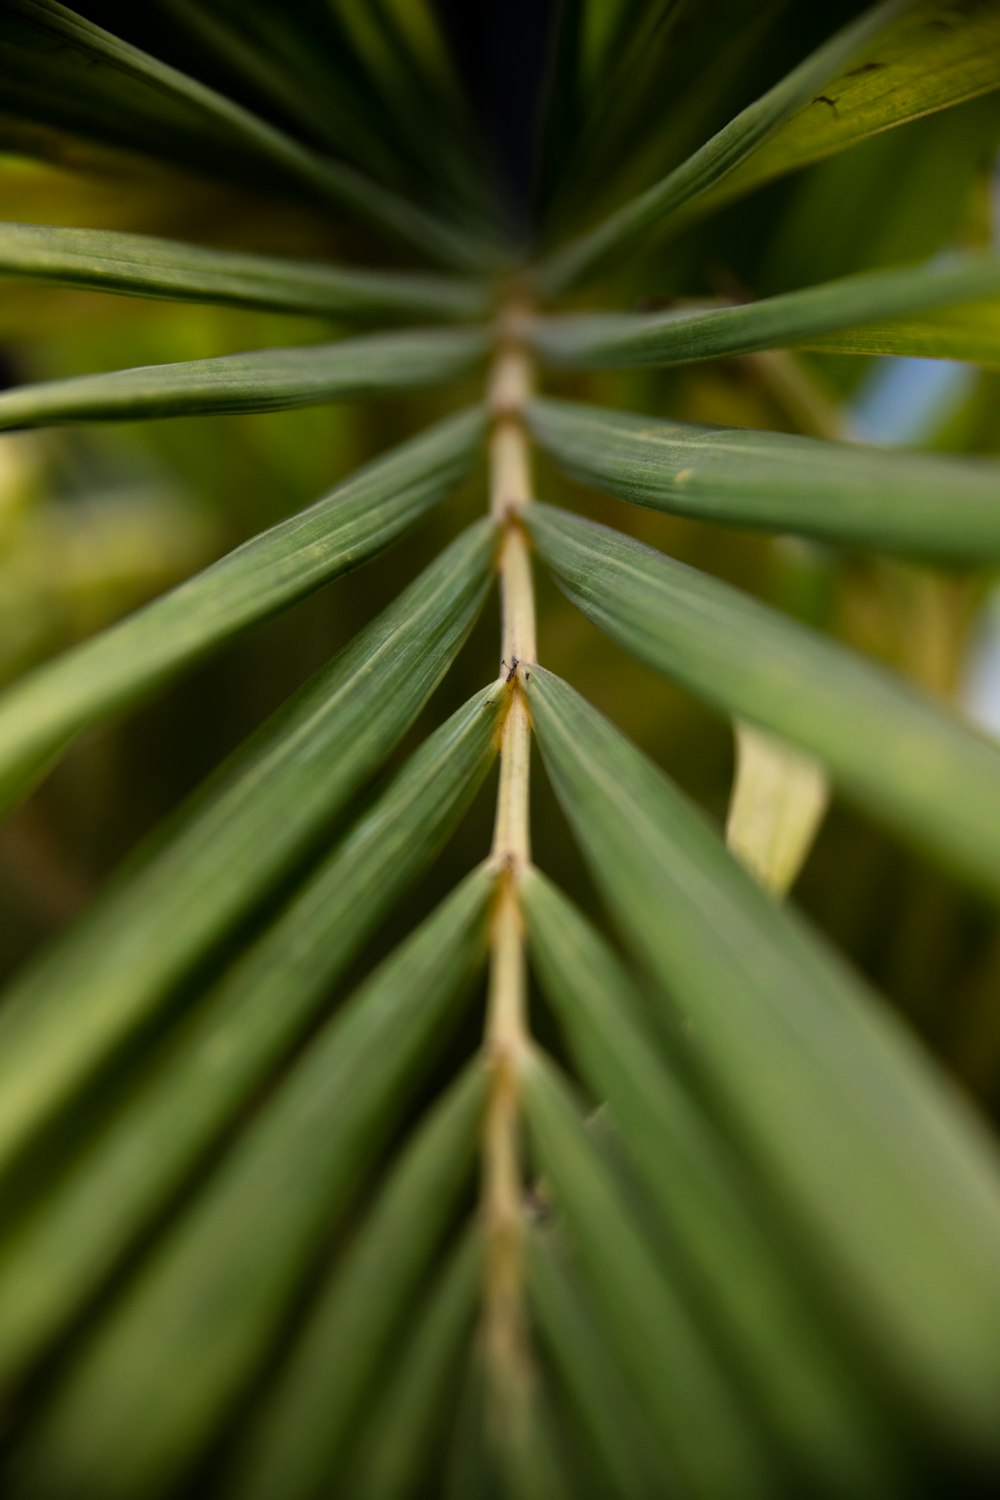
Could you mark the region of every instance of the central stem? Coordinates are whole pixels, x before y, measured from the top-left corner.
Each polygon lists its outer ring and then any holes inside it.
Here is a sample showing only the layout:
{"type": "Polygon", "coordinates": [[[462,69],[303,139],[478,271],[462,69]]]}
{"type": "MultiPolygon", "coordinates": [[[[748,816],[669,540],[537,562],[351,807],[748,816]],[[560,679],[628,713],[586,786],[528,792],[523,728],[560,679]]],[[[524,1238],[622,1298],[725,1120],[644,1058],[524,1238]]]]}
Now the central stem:
{"type": "Polygon", "coordinates": [[[521,414],[531,388],[531,366],[524,350],[514,342],[500,344],[488,393],[493,426],[490,438],[490,511],[502,532],[498,563],[502,610],[502,680],[510,699],[502,729],[498,799],[490,862],[497,876],[497,894],[491,929],[491,960],[485,1043],[492,1075],[483,1140],[483,1211],[486,1242],[483,1337],[497,1427],[506,1434],[519,1425],[531,1375],[523,1291],[523,1178],[518,1077],[520,1056],[528,1044],[526,962],[517,884],[530,859],[529,788],[531,722],[522,684],[536,658],[534,594],[528,541],[520,515],[531,497],[530,449],[521,414]]]}

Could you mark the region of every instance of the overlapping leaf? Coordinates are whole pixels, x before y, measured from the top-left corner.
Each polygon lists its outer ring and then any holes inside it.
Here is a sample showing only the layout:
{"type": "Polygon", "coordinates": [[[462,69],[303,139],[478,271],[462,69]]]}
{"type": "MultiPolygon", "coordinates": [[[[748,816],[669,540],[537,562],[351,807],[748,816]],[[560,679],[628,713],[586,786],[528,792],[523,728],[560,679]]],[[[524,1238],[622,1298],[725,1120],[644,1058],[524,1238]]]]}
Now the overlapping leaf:
{"type": "Polygon", "coordinates": [[[300,1289],[320,1258],[326,1236],[392,1136],[426,1060],[439,1048],[485,952],[485,921],[491,882],[486,870],[471,876],[373,975],[326,1027],[111,1311],[77,1359],[24,1443],[15,1468],[15,1484],[33,1493],[54,1496],[73,1486],[119,1500],[164,1488],[182,1476],[267,1357],[300,1289]]]}
{"type": "Polygon", "coordinates": [[[850,146],[872,135],[1000,87],[1000,16],[991,0],[918,0],[852,60],[849,68],[828,82],[821,95],[808,102],[700,203],[705,210],[737,197],[774,178],[850,146]]]}
{"type": "Polygon", "coordinates": [[[804,1472],[818,1462],[844,1492],[883,1494],[899,1458],[890,1458],[889,1436],[854,1383],[846,1353],[815,1303],[810,1302],[778,1249],[766,1209],[720,1132],[699,1110],[676,1066],[666,1057],[648,1015],[647,1002],[621,964],[584,919],[538,872],[532,872],[522,885],[533,956],[580,1073],[596,1096],[607,1101],[613,1128],[641,1180],[645,1197],[661,1229],[660,1257],[666,1273],[684,1287],[711,1334],[730,1352],[734,1368],[760,1404],[762,1416],[791,1464],[804,1472]]]}
{"type": "Polygon", "coordinates": [[[681,1054],[687,1056],[739,1142],[800,1229],[802,1249],[885,1376],[920,1402],[930,1420],[956,1432],[996,1462],[995,1404],[1000,1397],[1000,1353],[995,1336],[1000,1302],[994,1268],[1000,1248],[1000,1168],[993,1143],[904,1030],[787,909],[774,903],[730,856],[714,833],[663,775],[564,683],[538,667],[526,681],[533,717],[555,789],[615,920],[656,982],[653,991],[681,1054]]]}
{"type": "Polygon", "coordinates": [[[468,467],[484,424],[479,412],[471,411],[454,417],[364,468],[311,507],[243,545],[200,574],[116,626],[18,682],[0,702],[0,809],[23,791],[35,774],[82,729],[115,711],[237,632],[375,554],[448,492],[468,467]]]}
{"type": "Polygon", "coordinates": [[[423,744],[385,792],[304,885],[284,911],[197,1006],[126,1095],[102,1129],[92,1131],[85,1160],[73,1160],[69,1178],[20,1218],[16,1234],[0,1238],[0,1390],[15,1384],[70,1323],[152,1221],[169,1205],[228,1125],[311,1026],[330,989],[405,888],[433,858],[467,806],[496,751],[496,727],[502,699],[487,689],[454,715],[423,744]]]}
{"type": "Polygon", "coordinates": [[[461,536],[330,665],[303,687],[176,816],[168,837],[131,865],[85,919],[14,983],[0,1012],[0,1169],[9,1163],[59,1107],[164,1003],[171,986],[253,907],[317,838],[337,809],[369,777],[416,716],[470,629],[486,592],[494,544],[492,528],[484,521],[461,536]]]}
{"type": "Polygon", "coordinates": [[[804,104],[811,100],[842,67],[896,19],[906,0],[885,0],[835,35],[769,91],[743,111],[679,167],[575,241],[554,253],[539,271],[540,290],[546,297],[560,294],[606,264],[610,259],[634,249],[652,230],[721,181],[804,104]]]}
{"type": "Polygon", "coordinates": [[[460,1192],[471,1176],[487,1082],[482,1064],[475,1064],[444,1093],[427,1122],[416,1133],[362,1229],[315,1304],[308,1324],[290,1360],[266,1395],[242,1446],[235,1477],[224,1492],[242,1500],[268,1500],[278,1490],[289,1500],[307,1500],[318,1492],[346,1445],[379,1363],[389,1350],[389,1340],[412,1300],[453,1216],[460,1192]]]}
{"type": "Polygon", "coordinates": [[[194,166],[213,165],[220,171],[234,159],[268,168],[272,182],[285,180],[372,223],[446,264],[479,267],[496,263],[496,250],[440,221],[352,167],[315,152],[222,95],[116,37],[53,0],[9,0],[0,19],[0,74],[7,110],[135,150],[136,146],[194,166]]]}
{"type": "Polygon", "coordinates": [[[1000,796],[1000,747],[935,705],[897,678],[721,582],[612,531],[547,507],[535,506],[527,513],[531,532],[566,592],[588,615],[634,653],[724,711],[802,747],[828,768],[832,778],[877,817],[931,851],[994,898],[1000,900],[1000,826],[982,815],[1000,796]]]}

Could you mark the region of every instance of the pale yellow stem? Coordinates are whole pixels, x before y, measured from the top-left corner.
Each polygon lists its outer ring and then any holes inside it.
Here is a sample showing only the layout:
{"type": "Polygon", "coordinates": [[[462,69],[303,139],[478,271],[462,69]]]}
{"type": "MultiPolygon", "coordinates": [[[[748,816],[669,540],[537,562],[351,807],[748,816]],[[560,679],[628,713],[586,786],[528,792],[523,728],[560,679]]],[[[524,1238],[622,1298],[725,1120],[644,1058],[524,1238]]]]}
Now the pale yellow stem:
{"type": "Polygon", "coordinates": [[[494,423],[490,441],[490,511],[503,532],[498,561],[502,609],[502,681],[510,699],[502,730],[499,789],[491,859],[497,878],[497,895],[491,930],[491,959],[485,1042],[492,1078],[484,1128],[482,1205],[487,1244],[482,1335],[492,1394],[492,1417],[501,1441],[521,1424],[531,1378],[523,1288],[523,1175],[518,1077],[519,1058],[528,1044],[526,963],[517,879],[530,860],[530,716],[521,684],[536,659],[535,611],[530,552],[519,514],[531,497],[530,448],[520,414],[531,387],[531,367],[523,350],[515,344],[499,348],[488,396],[494,423]]]}

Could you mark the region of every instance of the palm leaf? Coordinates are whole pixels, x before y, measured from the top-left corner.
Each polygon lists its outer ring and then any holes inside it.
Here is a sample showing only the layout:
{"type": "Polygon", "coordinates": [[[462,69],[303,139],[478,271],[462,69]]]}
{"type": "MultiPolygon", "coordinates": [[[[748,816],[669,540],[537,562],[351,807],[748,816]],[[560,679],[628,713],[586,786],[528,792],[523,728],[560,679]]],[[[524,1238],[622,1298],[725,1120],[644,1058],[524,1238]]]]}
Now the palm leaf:
{"type": "Polygon", "coordinates": [[[755,103],[749,106],[679,167],[568,246],[554,253],[539,271],[540,292],[547,297],[563,293],[616,257],[629,252],[667,219],[727,177],[803,105],[809,102],[842,67],[894,21],[903,7],[899,0],[885,0],[835,35],[755,103]]]}
{"type": "MultiPolygon", "coordinates": [[[[943,341],[952,320],[958,320],[958,336],[971,315],[962,305],[983,300],[992,308],[1000,294],[1000,258],[984,256],[946,264],[867,273],[742,306],[653,316],[598,314],[543,320],[532,329],[532,339],[543,355],[557,365],[578,368],[674,365],[786,346],[853,349],[878,354],[915,351],[891,348],[893,322],[898,318],[946,312],[939,326],[943,341]],[[878,330],[887,323],[886,344],[880,343],[878,330]]],[[[979,331],[979,349],[992,348],[991,361],[999,357],[988,324],[979,331]]],[[[931,315],[928,337],[932,339],[935,324],[931,315]]]]}
{"type": "Polygon", "coordinates": [[[483,337],[474,331],[429,331],[377,334],[333,344],[256,351],[45,382],[0,393],[0,430],[84,421],[135,420],[158,417],[280,410],[341,399],[352,399],[455,379],[473,367],[484,351],[483,337]]]}
{"type": "Polygon", "coordinates": [[[775,1477],[769,1453],[747,1424],[746,1413],[707,1341],[633,1219],[626,1201],[587,1136],[570,1092],[547,1060],[533,1055],[523,1062],[521,1083],[526,1118],[539,1163],[567,1225],[592,1306],[618,1362],[629,1379],[658,1439],[661,1486],[686,1485],[696,1493],[725,1491],[738,1496],[773,1493],[775,1477]]]}
{"type": "Polygon", "coordinates": [[[448,1089],[407,1147],[364,1225],[318,1297],[308,1327],[273,1389],[266,1394],[241,1451],[230,1489],[235,1496],[266,1499],[278,1488],[291,1499],[316,1493],[359,1415],[382,1356],[454,1214],[462,1188],[468,1184],[475,1155],[476,1136],[488,1089],[483,1067],[474,1066],[448,1089]]]}
{"type": "Polygon", "coordinates": [[[18,682],[0,702],[0,804],[7,805],[80,730],[123,707],[244,628],[374,555],[448,493],[468,468],[483,426],[479,413],[472,411],[452,418],[362,470],[305,511],[244,544],[204,572],[116,626],[18,682]]]}
{"type": "Polygon", "coordinates": [[[321,1255],[325,1238],[388,1140],[406,1105],[422,1062],[438,1048],[484,956],[488,876],[475,874],[373,974],[313,1044],[225,1163],[204,1189],[75,1361],[17,1457],[18,1484],[52,1494],[69,1482],[119,1497],[138,1494],[184,1473],[266,1357],[304,1279],[321,1255]],[[140,1418],[152,1398],[159,1404],[155,1440],[140,1418]],[[163,1382],[167,1367],[176,1371],[165,1400],[163,1382]]]}
{"type": "Polygon", "coordinates": [[[686,1286],[708,1329],[727,1351],[789,1463],[805,1472],[821,1453],[823,1467],[847,1493],[880,1495],[896,1476],[901,1458],[851,1379],[848,1358],[837,1333],[803,1294],[802,1285],[775,1247],[775,1226],[723,1136],[701,1109],[650,1023],[646,999],[609,948],[564,897],[535,871],[523,884],[533,957],[582,1075],[608,1107],[623,1149],[640,1177],[660,1232],[660,1258],[678,1284],[686,1286]]]}
{"type": "Polygon", "coordinates": [[[90,1141],[86,1162],[73,1162],[70,1181],[21,1220],[16,1234],[0,1242],[0,1389],[19,1382],[93,1297],[143,1233],[170,1206],[233,1120],[312,1026],[331,989],[402,892],[431,860],[459,821],[496,752],[495,737],[499,700],[492,701],[488,689],[455,715],[424,743],[383,794],[307,881],[275,922],[199,1003],[90,1141]]]}
{"type": "Polygon", "coordinates": [[[474,621],[485,593],[493,549],[492,528],[482,522],[452,544],[410,588],[270,720],[209,784],[193,796],[157,849],[155,843],[62,943],[18,979],[0,1012],[0,1162],[7,1164],[60,1105],[167,1000],[170,988],[244,915],[317,839],[332,816],[396,744],[436,686],[474,621]]]}
{"type": "Polygon", "coordinates": [[[947,564],[983,562],[1000,558],[999,474],[995,463],[972,460],[952,461],[837,444],[807,437],[669,422],[537,398],[527,411],[533,431],[541,444],[574,479],[644,506],[744,527],[792,532],[829,541],[915,555],[947,564]]]}
{"type": "Polygon", "coordinates": [[[438,276],[340,269],[329,264],[214,250],[142,235],[8,223],[0,225],[0,273],[15,278],[127,295],[267,309],[278,312],[308,313],[355,321],[413,317],[474,318],[483,314],[487,302],[477,285],[438,276]]]}
{"type": "Polygon", "coordinates": [[[931,851],[995,899],[1000,898],[1000,831],[981,817],[1000,794],[1000,749],[897,679],[715,579],[684,566],[606,528],[545,507],[532,506],[528,525],[544,557],[573,601],[631,651],[727,712],[802,747],[828,768],[833,779],[875,815],[931,851]]]}
{"type": "Polygon", "coordinates": [[[474,1321],[482,1271],[482,1246],[477,1232],[469,1231],[459,1241],[416,1314],[415,1324],[359,1437],[356,1492],[360,1500],[403,1500],[412,1492],[413,1476],[425,1470],[450,1416],[449,1400],[464,1378],[463,1347],[474,1321]]]}
{"type": "Polygon", "coordinates": [[[833,78],[823,90],[824,97],[809,101],[701,204],[702,209],[713,208],[782,175],[858,143],[872,135],[1000,87],[1000,17],[990,0],[919,0],[853,59],[850,68],[833,78]]]}
{"type": "Polygon", "coordinates": [[[139,145],[186,164],[198,166],[231,162],[234,151],[250,163],[264,164],[277,176],[395,235],[434,258],[451,265],[480,267],[496,263],[496,251],[443,223],[352,168],[314,152],[225,97],[96,26],[54,0],[9,0],[0,23],[0,75],[6,90],[6,108],[129,148],[139,145]]]}
{"type": "Polygon", "coordinates": [[[778,907],[729,856],[720,841],[663,776],[567,686],[541,669],[532,669],[527,688],[542,748],[559,797],[614,917],[657,984],[653,990],[675,1036],[770,1181],[789,1215],[811,1239],[810,1260],[855,1321],[880,1348],[889,1375],[925,1404],[929,1418],[951,1422],[986,1454],[996,1450],[995,1404],[1000,1391],[995,1264],[1000,1242],[1000,1169],[992,1143],[899,1025],[785,908],[778,907]]]}

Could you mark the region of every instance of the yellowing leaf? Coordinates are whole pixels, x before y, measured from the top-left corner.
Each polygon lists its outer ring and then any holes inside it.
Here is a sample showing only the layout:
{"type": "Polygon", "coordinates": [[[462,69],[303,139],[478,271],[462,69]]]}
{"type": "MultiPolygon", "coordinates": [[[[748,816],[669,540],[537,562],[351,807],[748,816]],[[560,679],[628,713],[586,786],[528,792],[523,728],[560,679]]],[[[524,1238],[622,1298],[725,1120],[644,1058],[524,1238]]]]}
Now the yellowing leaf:
{"type": "Polygon", "coordinates": [[[737,721],[734,726],[737,754],[737,764],[725,832],[730,849],[763,886],[779,896],[785,894],[793,884],[807,856],[828,804],[829,787],[822,768],[812,759],[751,726],[737,721]]]}

